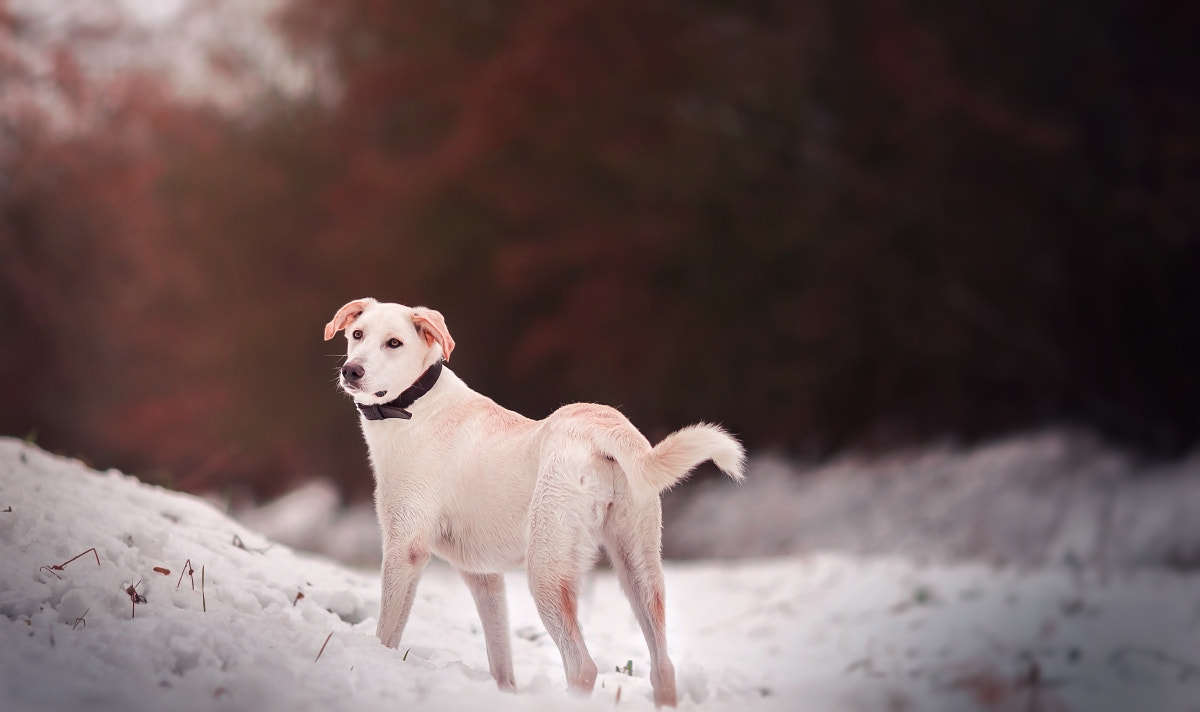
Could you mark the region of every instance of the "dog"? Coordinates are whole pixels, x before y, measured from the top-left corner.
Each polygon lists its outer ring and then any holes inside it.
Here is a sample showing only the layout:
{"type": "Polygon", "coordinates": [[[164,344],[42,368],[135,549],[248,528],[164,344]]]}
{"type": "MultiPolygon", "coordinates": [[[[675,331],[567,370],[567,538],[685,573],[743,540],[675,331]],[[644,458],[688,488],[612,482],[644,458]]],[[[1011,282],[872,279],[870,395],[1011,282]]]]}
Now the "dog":
{"type": "Polygon", "coordinates": [[[501,690],[515,691],[503,571],[524,566],[540,618],[560,651],[570,691],[588,695],[593,690],[598,670],[583,641],[577,615],[581,579],[592,568],[603,544],[648,644],[651,662],[650,678],[656,706],[676,706],[675,670],[667,652],[661,545],[661,494],[707,459],[736,481],[743,480],[744,451],[740,443],[719,426],[701,423],[675,431],[653,447],[622,413],[608,406],[580,403],[563,406],[541,421],[531,420],[474,391],[445,365],[456,345],[439,311],[356,298],[338,310],[323,331],[327,341],[344,329],[349,346],[338,384],[356,403],[375,481],[375,501],[383,542],[381,610],[376,635],[388,647],[396,648],[410,613],[421,571],[434,553],[458,570],[472,593],[482,623],[490,672],[501,690]]]}

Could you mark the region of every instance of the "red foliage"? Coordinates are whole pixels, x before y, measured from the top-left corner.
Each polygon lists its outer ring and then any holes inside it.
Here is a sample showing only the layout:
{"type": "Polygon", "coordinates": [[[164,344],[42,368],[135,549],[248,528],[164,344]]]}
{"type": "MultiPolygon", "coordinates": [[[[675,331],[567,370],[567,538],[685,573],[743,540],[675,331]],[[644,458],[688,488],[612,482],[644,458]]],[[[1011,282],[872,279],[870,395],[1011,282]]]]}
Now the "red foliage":
{"type": "MultiPolygon", "coordinates": [[[[461,345],[454,366],[482,391],[534,417],[572,399],[617,403],[652,436],[696,419],[720,420],[756,444],[836,446],[950,432],[971,436],[1055,417],[1076,417],[1136,441],[1178,447],[1200,432],[1200,410],[1185,396],[1196,290],[1196,100],[1186,90],[1194,49],[1162,61],[1150,41],[1164,32],[1190,38],[1188,16],[1166,30],[1149,10],[1088,12],[1023,2],[986,6],[769,2],[746,4],[580,0],[576,2],[295,0],[278,20],[299,51],[328,52],[341,87],[338,103],[269,101],[241,118],[174,103],[162,84],[139,74],[90,79],[75,42],[49,49],[57,104],[36,101],[37,72],[3,40],[0,51],[0,372],[9,384],[0,431],[21,434],[37,428],[44,442],[199,489],[236,481],[261,491],[279,487],[278,477],[346,473],[368,488],[353,417],[332,385],[338,349],[320,342],[320,328],[338,303],[368,295],[440,308],[461,345]],[[1097,53],[1082,36],[1112,42],[1097,53]]],[[[206,56],[220,74],[249,71],[241,56],[216,48],[206,56]]],[[[19,34],[13,15],[0,12],[0,33],[19,34]]]]}

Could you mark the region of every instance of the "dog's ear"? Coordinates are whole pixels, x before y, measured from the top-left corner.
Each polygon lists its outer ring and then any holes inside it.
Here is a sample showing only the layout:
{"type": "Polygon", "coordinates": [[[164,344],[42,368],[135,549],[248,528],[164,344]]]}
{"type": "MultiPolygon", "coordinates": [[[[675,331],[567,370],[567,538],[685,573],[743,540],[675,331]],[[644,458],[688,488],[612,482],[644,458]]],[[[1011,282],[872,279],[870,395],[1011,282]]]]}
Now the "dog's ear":
{"type": "Polygon", "coordinates": [[[439,311],[423,308],[419,308],[413,312],[412,319],[420,335],[431,345],[436,342],[442,345],[443,359],[448,361],[455,344],[446,326],[444,318],[439,311]]]}
{"type": "Polygon", "coordinates": [[[340,308],[329,323],[324,328],[324,340],[330,340],[339,331],[347,327],[362,314],[366,307],[376,302],[371,298],[364,298],[351,301],[340,308]]]}

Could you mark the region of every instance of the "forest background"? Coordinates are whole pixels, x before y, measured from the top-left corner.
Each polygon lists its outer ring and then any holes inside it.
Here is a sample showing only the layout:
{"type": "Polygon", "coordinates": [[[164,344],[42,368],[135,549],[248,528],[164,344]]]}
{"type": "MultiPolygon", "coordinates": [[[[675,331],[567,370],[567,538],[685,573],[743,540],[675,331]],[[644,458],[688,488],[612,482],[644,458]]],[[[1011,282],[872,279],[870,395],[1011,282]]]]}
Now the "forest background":
{"type": "Polygon", "coordinates": [[[1167,1],[697,1],[294,0],[261,11],[257,36],[241,24],[198,33],[235,3],[181,0],[149,19],[112,0],[75,15],[0,1],[0,431],[181,489],[273,495],[314,474],[336,478],[355,497],[371,488],[355,414],[333,383],[342,343],[321,341],[321,328],[340,304],[364,295],[442,310],[458,343],[451,366],[476,389],[533,418],[578,399],[616,404],[653,439],[694,420],[720,421],[754,448],[808,458],[939,440],[965,442],[1049,424],[1076,424],[1145,456],[1188,453],[1200,432],[1200,7],[1167,1]],[[186,55],[192,75],[162,69],[186,55]]]}

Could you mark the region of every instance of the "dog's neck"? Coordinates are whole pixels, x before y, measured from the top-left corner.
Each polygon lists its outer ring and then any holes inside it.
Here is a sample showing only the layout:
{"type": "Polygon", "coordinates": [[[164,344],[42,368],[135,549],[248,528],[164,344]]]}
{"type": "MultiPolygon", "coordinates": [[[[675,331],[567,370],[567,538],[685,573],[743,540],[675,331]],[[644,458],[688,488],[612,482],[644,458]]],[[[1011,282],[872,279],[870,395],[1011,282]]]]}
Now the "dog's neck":
{"type": "Polygon", "coordinates": [[[397,418],[406,420],[412,418],[412,413],[407,410],[418,399],[429,391],[439,379],[443,368],[444,360],[439,359],[422,374],[413,385],[402,392],[396,399],[382,404],[367,405],[355,403],[366,420],[373,421],[397,418]]]}

